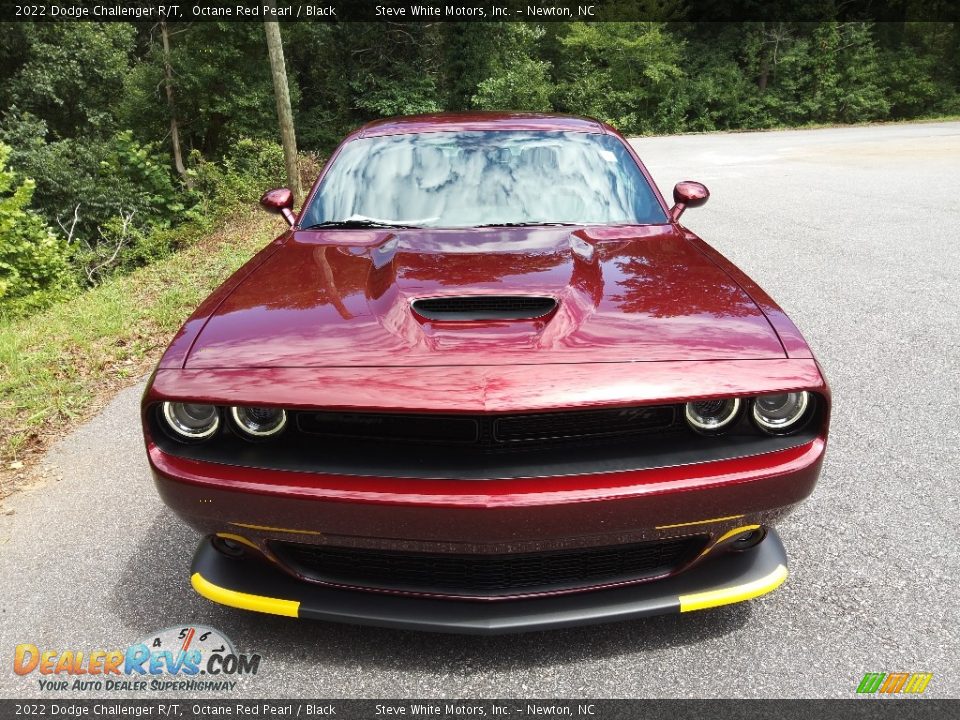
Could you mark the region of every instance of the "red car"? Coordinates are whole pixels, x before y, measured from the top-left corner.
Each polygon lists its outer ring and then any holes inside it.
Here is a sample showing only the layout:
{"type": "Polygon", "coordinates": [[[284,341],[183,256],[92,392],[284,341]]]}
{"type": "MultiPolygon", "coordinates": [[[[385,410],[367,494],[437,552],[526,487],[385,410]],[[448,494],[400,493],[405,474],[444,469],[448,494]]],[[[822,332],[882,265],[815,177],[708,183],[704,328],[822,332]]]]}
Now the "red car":
{"type": "Polygon", "coordinates": [[[200,594],[224,605],[281,615],[442,631],[489,633],[539,629],[700,609],[753,598],[775,589],[787,577],[787,555],[773,526],[812,491],[819,474],[828,433],[830,394],[817,360],[786,314],[745,274],[678,222],[683,210],[705,203],[709,192],[697,182],[680,182],[668,207],[632,147],[612,128],[594,120],[538,114],[472,114],[400,118],[371,123],[348,137],[333,154],[297,215],[287,189],[266,192],[261,203],[291,225],[204,301],[174,338],[149,382],[141,408],[149,462],[161,497],[182,519],[205,535],[194,558],[191,583],[200,594]]]}

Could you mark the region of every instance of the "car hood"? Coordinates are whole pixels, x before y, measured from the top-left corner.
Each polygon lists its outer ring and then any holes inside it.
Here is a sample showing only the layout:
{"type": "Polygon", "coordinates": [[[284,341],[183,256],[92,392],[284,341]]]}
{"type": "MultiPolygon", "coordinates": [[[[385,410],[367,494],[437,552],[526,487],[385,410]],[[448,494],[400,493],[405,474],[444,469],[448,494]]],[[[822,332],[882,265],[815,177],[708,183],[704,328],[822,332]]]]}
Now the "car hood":
{"type": "Polygon", "coordinates": [[[341,230],[298,231],[237,285],[213,313],[198,336],[185,363],[186,368],[486,365],[784,358],[786,353],[768,321],[745,291],[672,226],[641,226],[625,228],[509,228],[375,231],[341,230]],[[537,319],[429,320],[412,309],[415,299],[478,295],[553,297],[557,308],[537,319]]]}

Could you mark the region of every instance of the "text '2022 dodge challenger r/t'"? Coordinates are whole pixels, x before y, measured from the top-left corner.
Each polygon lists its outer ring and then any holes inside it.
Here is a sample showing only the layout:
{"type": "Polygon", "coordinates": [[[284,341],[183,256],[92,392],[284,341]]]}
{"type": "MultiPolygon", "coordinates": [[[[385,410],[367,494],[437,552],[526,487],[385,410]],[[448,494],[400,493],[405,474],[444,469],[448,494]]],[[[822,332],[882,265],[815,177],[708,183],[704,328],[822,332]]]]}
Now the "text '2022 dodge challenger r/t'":
{"type": "Polygon", "coordinates": [[[534,114],[428,115],[375,122],[348,136],[331,157],[297,215],[288,189],[268,191],[260,201],[291,225],[203,302],[174,338],[149,382],[141,406],[146,448],[162,500],[205,537],[193,558],[192,585],[201,595],[228,606],[297,617],[465,633],[522,631],[702,609],[760,596],[787,578],[787,556],[773,525],[813,491],[823,461],[830,410],[830,392],[811,350],[783,311],[746,275],[677,221],[684,209],[705,203],[709,192],[697,182],[680,182],[669,207],[631,146],[613,128],[593,120],[534,114]]]}

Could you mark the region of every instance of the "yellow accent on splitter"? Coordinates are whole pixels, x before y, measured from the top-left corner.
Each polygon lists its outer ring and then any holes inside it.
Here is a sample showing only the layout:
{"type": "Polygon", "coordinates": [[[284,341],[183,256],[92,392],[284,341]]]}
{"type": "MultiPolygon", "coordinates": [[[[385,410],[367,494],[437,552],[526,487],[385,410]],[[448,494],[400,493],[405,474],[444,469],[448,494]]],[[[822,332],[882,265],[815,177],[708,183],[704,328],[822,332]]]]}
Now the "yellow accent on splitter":
{"type": "Polygon", "coordinates": [[[742,526],[729,530],[721,536],[714,542],[705,548],[698,557],[698,559],[706,555],[727,540],[739,534],[754,530],[760,529],[760,525],[754,524],[742,526]]]}
{"type": "Polygon", "coordinates": [[[714,523],[730,520],[734,520],[744,517],[741,513],[740,515],[728,516],[708,519],[682,523],[658,526],[654,529],[660,530],[669,529],[714,523]]]}
{"type": "Polygon", "coordinates": [[[742,534],[751,531],[760,529],[760,525],[756,524],[746,525],[729,530],[721,536],[715,541],[714,546],[718,545],[736,535],[742,534]]]}
{"type": "Polygon", "coordinates": [[[238,527],[262,531],[268,531],[284,533],[312,535],[322,536],[325,534],[319,531],[283,528],[235,522],[231,522],[228,524],[238,527]]]}
{"type": "Polygon", "coordinates": [[[198,594],[214,602],[232,607],[259,612],[290,617],[299,617],[300,602],[250,594],[232,590],[218,586],[205,579],[200,573],[196,572],[191,576],[191,584],[198,594]]]}
{"type": "Polygon", "coordinates": [[[782,563],[772,572],[766,576],[754,581],[731,587],[679,596],[681,612],[693,611],[735,603],[755,598],[768,593],[780,586],[786,579],[788,575],[788,569],[782,563]]]}

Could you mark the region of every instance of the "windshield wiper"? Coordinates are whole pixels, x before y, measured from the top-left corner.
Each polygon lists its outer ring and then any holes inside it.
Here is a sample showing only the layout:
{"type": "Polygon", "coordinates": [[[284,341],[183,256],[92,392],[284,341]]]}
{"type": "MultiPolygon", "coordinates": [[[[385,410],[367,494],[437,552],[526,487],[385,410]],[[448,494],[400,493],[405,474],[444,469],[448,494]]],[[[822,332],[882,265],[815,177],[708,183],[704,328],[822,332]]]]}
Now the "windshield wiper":
{"type": "Polygon", "coordinates": [[[301,228],[301,230],[328,229],[348,229],[381,228],[408,229],[419,227],[419,226],[368,219],[347,219],[345,220],[325,221],[301,228]]]}
{"type": "Polygon", "coordinates": [[[563,222],[534,222],[517,222],[491,223],[472,226],[477,228],[500,227],[527,227],[550,226],[577,226],[577,223],[563,222]]]}

